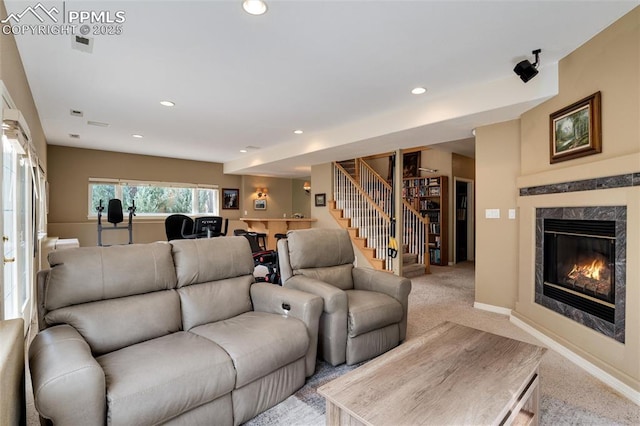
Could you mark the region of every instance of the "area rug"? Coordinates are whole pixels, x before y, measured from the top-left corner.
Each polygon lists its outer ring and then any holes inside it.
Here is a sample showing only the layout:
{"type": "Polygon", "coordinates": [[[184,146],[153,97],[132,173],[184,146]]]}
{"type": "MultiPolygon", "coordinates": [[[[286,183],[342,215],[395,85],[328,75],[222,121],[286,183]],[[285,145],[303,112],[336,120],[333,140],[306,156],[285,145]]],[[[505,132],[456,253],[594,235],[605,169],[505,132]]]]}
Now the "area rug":
{"type": "MultiPolygon", "coordinates": [[[[300,390],[281,403],[259,415],[245,424],[247,426],[325,426],[325,399],[317,393],[317,388],[350,371],[359,366],[349,366],[343,365],[334,367],[324,362],[319,361],[316,366],[316,373],[310,378],[300,390]]],[[[587,410],[562,401],[550,396],[542,395],[540,403],[540,425],[601,425],[614,426],[628,424],[617,422],[612,419],[601,416],[587,410]]]]}
{"type": "MultiPolygon", "coordinates": [[[[640,408],[554,351],[550,349],[543,358],[540,369],[541,377],[540,425],[640,425],[640,408]]],[[[512,324],[507,316],[474,309],[474,264],[470,261],[451,267],[431,266],[432,274],[412,279],[412,289],[409,299],[409,309],[407,335],[408,340],[415,338],[444,321],[450,321],[504,336],[540,345],[536,339],[512,324]]],[[[325,425],[325,399],[316,393],[317,388],[356,367],[343,365],[335,367],[323,362],[318,362],[315,373],[300,390],[286,400],[249,421],[246,425],[261,426],[297,425],[304,426],[325,425]]]]}

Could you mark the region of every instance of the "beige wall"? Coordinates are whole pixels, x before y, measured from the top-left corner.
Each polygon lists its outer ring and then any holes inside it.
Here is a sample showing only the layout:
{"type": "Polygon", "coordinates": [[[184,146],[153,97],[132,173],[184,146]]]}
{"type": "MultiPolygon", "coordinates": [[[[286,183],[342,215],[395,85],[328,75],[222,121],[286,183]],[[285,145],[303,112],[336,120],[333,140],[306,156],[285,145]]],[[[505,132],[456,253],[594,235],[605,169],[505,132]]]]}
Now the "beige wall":
{"type": "Polygon", "coordinates": [[[471,180],[475,180],[475,168],[476,166],[475,159],[454,153],[452,155],[452,175],[455,177],[467,179],[471,180]]]}
{"type": "Polygon", "coordinates": [[[281,218],[285,215],[290,218],[292,211],[292,192],[291,179],[254,176],[242,176],[241,205],[245,206],[240,208],[242,217],[253,218],[281,218]],[[267,201],[267,210],[255,210],[254,205],[254,201],[258,199],[257,188],[267,188],[267,197],[261,197],[267,201]]]}
{"type": "MultiPolygon", "coordinates": [[[[220,210],[222,216],[230,219],[229,229],[246,228],[245,224],[239,220],[246,209],[249,215],[254,215],[253,204],[256,186],[267,187],[269,191],[267,209],[264,213],[272,217],[279,217],[291,211],[291,179],[264,178],[223,174],[222,164],[148,156],[56,146],[49,146],[49,177],[50,201],[48,235],[63,238],[78,238],[83,247],[97,244],[97,229],[95,219],[88,219],[88,178],[93,177],[207,184],[217,184],[221,188],[240,188],[240,208],[236,210],[220,210]]],[[[134,242],[141,243],[166,239],[163,220],[149,220],[136,217],[134,221],[134,242]]],[[[113,244],[127,242],[127,231],[109,231],[103,233],[104,244],[113,244]]]]}
{"type": "MultiPolygon", "coordinates": [[[[7,88],[12,99],[25,118],[29,127],[34,145],[37,151],[41,166],[46,172],[47,168],[47,149],[46,142],[40,120],[26,76],[21,59],[18,52],[14,35],[0,35],[0,79],[7,88]]],[[[4,3],[0,1],[0,16],[5,16],[7,15],[4,3]]]]}
{"type": "MultiPolygon", "coordinates": [[[[292,214],[298,213],[303,215],[306,218],[311,216],[311,199],[312,201],[311,193],[306,192],[303,187],[305,182],[309,182],[312,183],[310,178],[306,179],[292,179],[291,182],[292,204],[292,214]]],[[[312,189],[313,191],[313,184],[312,189]]]]}
{"type": "Polygon", "coordinates": [[[638,7],[559,62],[559,95],[522,115],[522,143],[521,160],[522,176],[552,170],[558,170],[587,164],[632,153],[638,151],[640,146],[640,106],[639,100],[640,60],[640,36],[638,28],[640,24],[640,9],[638,7]],[[553,164],[549,164],[549,114],[550,114],[598,91],[602,92],[602,153],[569,161],[553,164]]]}
{"type": "Polygon", "coordinates": [[[486,141],[488,134],[496,130],[493,126],[477,130],[478,250],[476,268],[476,301],[515,309],[514,316],[562,344],[636,391],[640,391],[640,244],[637,237],[640,233],[640,187],[634,187],[519,197],[515,196],[519,188],[629,173],[640,173],[640,7],[631,12],[565,58],[559,64],[560,82],[559,95],[522,115],[520,122],[520,154],[518,160],[512,159],[512,180],[519,173],[516,186],[509,182],[506,174],[501,185],[486,171],[489,152],[497,155],[511,149],[506,143],[512,138],[504,138],[502,146],[487,150],[486,141]],[[573,206],[627,205],[627,219],[626,330],[626,342],[622,344],[576,322],[534,303],[535,286],[535,208],[573,206]],[[598,91],[602,92],[602,153],[554,164],[549,163],[549,115],[558,110],[598,91]],[[517,229],[508,228],[492,230],[488,221],[481,218],[483,208],[488,207],[496,191],[507,191],[510,197],[517,197],[519,216],[517,229]],[[515,236],[518,242],[518,261],[510,255],[503,257],[500,273],[505,288],[490,281],[488,272],[498,266],[490,256],[497,248],[489,238],[499,234],[501,238],[511,241],[515,236]]]}
{"type": "Polygon", "coordinates": [[[514,308],[517,289],[517,220],[508,220],[508,210],[516,208],[517,197],[516,180],[519,174],[520,142],[520,126],[518,120],[477,128],[476,131],[476,251],[475,256],[476,262],[475,281],[476,293],[475,298],[476,302],[509,308],[514,308]],[[500,209],[500,219],[485,219],[485,209],[500,209]]]}

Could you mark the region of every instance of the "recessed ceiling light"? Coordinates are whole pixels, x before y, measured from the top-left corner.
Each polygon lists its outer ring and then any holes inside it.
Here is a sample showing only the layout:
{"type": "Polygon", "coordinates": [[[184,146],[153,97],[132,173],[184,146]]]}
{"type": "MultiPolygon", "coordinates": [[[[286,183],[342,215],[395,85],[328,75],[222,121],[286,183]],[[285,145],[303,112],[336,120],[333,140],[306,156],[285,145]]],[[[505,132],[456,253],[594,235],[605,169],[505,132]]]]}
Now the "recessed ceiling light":
{"type": "Polygon", "coordinates": [[[244,0],[242,4],[243,9],[248,13],[252,15],[260,15],[264,14],[267,10],[267,6],[265,2],[261,0],[244,0]]]}
{"type": "Polygon", "coordinates": [[[134,138],[136,138],[140,139],[144,137],[143,135],[139,134],[132,134],[133,139],[134,138]]]}
{"type": "Polygon", "coordinates": [[[294,133],[300,135],[298,134],[303,134],[303,130],[297,129],[299,130],[294,130],[294,133]]]}
{"type": "Polygon", "coordinates": [[[175,103],[171,101],[165,100],[161,101],[160,100],[160,104],[164,106],[171,107],[175,106],[175,103]]]}
{"type": "Polygon", "coordinates": [[[417,87],[413,89],[412,88],[411,93],[415,95],[424,94],[426,91],[426,89],[422,87],[417,87]]]}
{"type": "Polygon", "coordinates": [[[249,152],[245,149],[242,149],[238,152],[245,153],[249,152]]]}

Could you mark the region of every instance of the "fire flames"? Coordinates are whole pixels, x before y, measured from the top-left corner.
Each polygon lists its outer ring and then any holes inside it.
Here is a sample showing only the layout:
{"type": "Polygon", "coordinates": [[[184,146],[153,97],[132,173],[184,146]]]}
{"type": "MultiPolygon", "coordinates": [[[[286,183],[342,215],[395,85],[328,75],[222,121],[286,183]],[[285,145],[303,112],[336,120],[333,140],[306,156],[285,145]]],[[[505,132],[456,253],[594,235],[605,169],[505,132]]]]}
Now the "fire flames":
{"type": "Polygon", "coordinates": [[[582,265],[578,266],[579,265],[574,264],[573,269],[568,273],[568,277],[573,280],[577,280],[581,277],[589,278],[595,280],[601,280],[601,275],[605,267],[605,264],[602,260],[596,259],[589,264],[582,265]]]}
{"type": "Polygon", "coordinates": [[[570,272],[566,275],[565,284],[584,293],[592,294],[600,297],[609,298],[612,293],[611,271],[605,260],[601,258],[597,258],[580,264],[575,264],[570,272]]]}

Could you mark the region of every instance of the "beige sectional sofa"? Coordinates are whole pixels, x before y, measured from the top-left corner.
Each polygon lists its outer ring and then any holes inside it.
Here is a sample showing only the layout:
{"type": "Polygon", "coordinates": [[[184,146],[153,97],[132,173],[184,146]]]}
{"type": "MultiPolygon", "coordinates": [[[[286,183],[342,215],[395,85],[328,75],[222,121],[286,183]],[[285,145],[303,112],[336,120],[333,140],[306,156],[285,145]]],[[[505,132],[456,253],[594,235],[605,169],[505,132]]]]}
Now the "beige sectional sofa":
{"type": "Polygon", "coordinates": [[[302,386],[315,369],[318,323],[323,304],[319,297],[269,284],[254,283],[252,258],[248,240],[242,236],[107,247],[91,247],[52,252],[48,258],[52,268],[39,274],[39,321],[41,330],[29,348],[29,358],[36,408],[42,418],[57,425],[112,425],[179,424],[238,425],[285,399],[302,386]]]}

